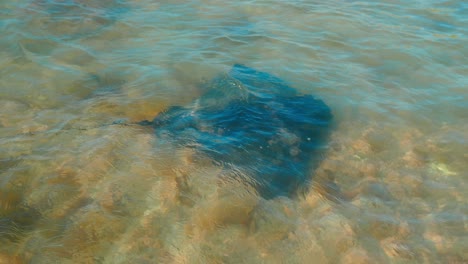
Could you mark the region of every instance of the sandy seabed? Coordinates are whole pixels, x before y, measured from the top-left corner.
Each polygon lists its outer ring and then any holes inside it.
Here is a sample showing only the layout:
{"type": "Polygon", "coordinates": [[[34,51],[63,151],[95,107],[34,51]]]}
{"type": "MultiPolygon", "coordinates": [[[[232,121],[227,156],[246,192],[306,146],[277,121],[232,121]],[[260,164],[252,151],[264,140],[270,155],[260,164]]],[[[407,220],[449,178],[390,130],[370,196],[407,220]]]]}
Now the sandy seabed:
{"type": "Polygon", "coordinates": [[[447,1],[444,7],[429,3],[425,6],[397,5],[383,1],[372,3],[277,1],[232,4],[228,6],[211,1],[173,2],[72,0],[69,6],[36,0],[0,4],[6,37],[0,40],[0,227],[0,263],[468,263],[467,173],[466,64],[466,30],[457,14],[457,1],[447,1]],[[315,94],[332,107],[336,124],[322,162],[316,170],[310,172],[311,186],[296,197],[265,200],[243,181],[219,176],[221,169],[188,148],[178,148],[157,138],[152,128],[126,124],[152,118],[171,105],[185,105],[201,94],[199,84],[228,69],[238,60],[286,79],[301,92],[315,94]]]}

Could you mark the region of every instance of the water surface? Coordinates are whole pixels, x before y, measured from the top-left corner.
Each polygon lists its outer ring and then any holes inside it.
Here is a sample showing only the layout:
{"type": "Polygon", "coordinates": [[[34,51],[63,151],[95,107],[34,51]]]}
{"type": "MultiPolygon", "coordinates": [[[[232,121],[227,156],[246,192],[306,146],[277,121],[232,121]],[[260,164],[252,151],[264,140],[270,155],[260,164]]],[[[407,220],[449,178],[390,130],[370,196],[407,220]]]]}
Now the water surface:
{"type": "Polygon", "coordinates": [[[468,207],[467,202],[468,96],[468,6],[462,1],[256,1],[227,1],[67,0],[23,0],[0,2],[0,227],[0,262],[13,263],[468,263],[468,207]],[[310,94],[324,101],[333,111],[335,127],[320,163],[310,174],[310,188],[301,196],[266,199],[240,181],[219,179],[220,167],[209,160],[194,159],[193,149],[164,144],[151,128],[132,125],[107,125],[116,122],[128,124],[151,119],[171,106],[188,104],[203,94],[206,82],[227,71],[237,62],[279,77],[303,94],[310,94]]]}

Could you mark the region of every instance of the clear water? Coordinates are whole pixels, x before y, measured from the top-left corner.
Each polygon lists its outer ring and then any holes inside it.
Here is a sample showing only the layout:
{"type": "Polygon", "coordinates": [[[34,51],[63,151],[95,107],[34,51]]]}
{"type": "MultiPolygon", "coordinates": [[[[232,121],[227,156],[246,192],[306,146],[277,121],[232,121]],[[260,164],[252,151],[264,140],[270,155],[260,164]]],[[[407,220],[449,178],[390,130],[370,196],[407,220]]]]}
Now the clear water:
{"type": "Polygon", "coordinates": [[[468,263],[468,173],[468,5],[461,0],[379,1],[227,1],[65,0],[0,1],[0,198],[0,263],[468,263]],[[202,93],[202,83],[230,69],[234,63],[242,63],[280,77],[304,94],[312,94],[326,102],[332,109],[336,125],[321,163],[311,174],[310,190],[300,197],[263,199],[240,181],[219,181],[220,168],[211,162],[194,161],[192,150],[168,145],[160,149],[155,131],[141,126],[105,125],[116,121],[131,123],[152,118],[170,106],[188,104],[202,93]]]}

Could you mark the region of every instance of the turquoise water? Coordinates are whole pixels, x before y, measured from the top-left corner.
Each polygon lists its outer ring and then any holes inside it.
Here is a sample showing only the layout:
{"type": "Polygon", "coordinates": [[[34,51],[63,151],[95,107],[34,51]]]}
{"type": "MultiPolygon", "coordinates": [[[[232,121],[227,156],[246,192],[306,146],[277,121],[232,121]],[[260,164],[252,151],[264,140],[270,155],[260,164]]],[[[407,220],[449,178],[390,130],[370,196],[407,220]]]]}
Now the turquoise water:
{"type": "Polygon", "coordinates": [[[468,262],[467,148],[468,142],[468,5],[462,1],[228,1],[64,0],[21,0],[0,2],[0,222],[0,263],[463,263],[468,262]],[[116,121],[127,124],[152,119],[170,106],[188,104],[200,96],[211,79],[230,70],[237,62],[279,77],[304,94],[311,94],[324,101],[332,109],[335,126],[320,164],[310,174],[311,183],[308,191],[299,197],[264,199],[241,181],[222,181],[219,176],[221,168],[208,160],[200,160],[191,149],[162,144],[152,129],[140,126],[106,125],[116,121]]]}

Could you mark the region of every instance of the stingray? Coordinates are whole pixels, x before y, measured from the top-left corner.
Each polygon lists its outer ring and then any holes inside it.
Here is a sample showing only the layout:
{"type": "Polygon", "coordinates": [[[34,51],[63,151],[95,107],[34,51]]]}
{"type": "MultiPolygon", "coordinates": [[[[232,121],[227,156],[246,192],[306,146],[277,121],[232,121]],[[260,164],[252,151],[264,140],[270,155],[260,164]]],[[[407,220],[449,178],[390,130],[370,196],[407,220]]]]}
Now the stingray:
{"type": "Polygon", "coordinates": [[[214,78],[208,85],[206,93],[186,106],[172,106],[156,116],[153,121],[144,121],[140,124],[153,126],[157,137],[162,140],[167,140],[179,147],[193,148],[195,152],[209,158],[215,164],[222,167],[224,172],[242,170],[242,174],[247,176],[246,182],[256,188],[259,194],[267,199],[279,196],[290,196],[295,194],[297,190],[307,188],[313,169],[318,163],[326,146],[332,119],[331,109],[322,101],[309,94],[301,94],[278,77],[236,63],[228,73],[214,78]]]}

